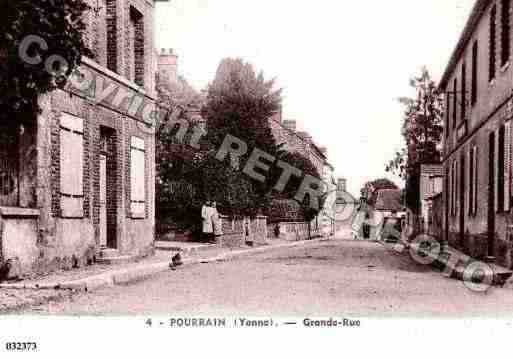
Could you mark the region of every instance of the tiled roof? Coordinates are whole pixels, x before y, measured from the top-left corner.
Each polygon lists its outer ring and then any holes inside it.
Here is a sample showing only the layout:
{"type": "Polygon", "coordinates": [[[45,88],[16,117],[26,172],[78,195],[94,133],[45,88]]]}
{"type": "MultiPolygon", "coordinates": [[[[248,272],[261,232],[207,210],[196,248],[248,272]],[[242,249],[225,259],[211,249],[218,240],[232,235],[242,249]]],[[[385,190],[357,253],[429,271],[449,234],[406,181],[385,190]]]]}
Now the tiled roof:
{"type": "Polygon", "coordinates": [[[396,211],[398,212],[403,210],[401,190],[395,189],[382,189],[378,190],[376,202],[374,207],[376,210],[387,211],[396,211]]]}
{"type": "Polygon", "coordinates": [[[434,177],[443,177],[443,166],[438,164],[430,164],[426,165],[421,165],[421,175],[428,175],[434,177]]]}

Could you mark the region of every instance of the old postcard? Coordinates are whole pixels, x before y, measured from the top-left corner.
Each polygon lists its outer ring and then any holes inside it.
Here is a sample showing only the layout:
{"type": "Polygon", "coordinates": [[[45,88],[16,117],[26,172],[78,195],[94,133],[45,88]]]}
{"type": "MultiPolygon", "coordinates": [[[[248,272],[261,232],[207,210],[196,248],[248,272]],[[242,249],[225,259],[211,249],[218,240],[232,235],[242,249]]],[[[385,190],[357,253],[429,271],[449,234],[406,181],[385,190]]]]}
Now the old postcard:
{"type": "MultiPolygon", "coordinates": [[[[378,355],[399,339],[405,356],[427,341],[445,346],[460,341],[483,344],[483,355],[499,349],[513,323],[513,0],[397,0],[372,2],[265,0],[0,0],[0,356],[29,352],[45,357],[88,356],[99,351],[107,355],[165,355],[210,356],[215,345],[223,348],[223,356],[262,356],[260,350],[286,356],[360,355],[368,350],[378,355]]],[[[476,356],[475,348],[452,347],[454,354],[476,356]]],[[[431,357],[437,353],[431,347],[419,355],[431,357]]]]}

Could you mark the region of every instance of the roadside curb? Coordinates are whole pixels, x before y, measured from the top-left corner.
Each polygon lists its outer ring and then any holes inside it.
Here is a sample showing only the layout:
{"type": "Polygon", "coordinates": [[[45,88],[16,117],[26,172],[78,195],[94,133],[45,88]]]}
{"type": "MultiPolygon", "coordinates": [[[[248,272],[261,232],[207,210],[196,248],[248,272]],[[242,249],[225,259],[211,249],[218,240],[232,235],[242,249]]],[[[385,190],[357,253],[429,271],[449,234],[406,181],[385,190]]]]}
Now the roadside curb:
{"type": "Polygon", "coordinates": [[[423,254],[432,261],[429,265],[441,270],[444,277],[448,277],[463,281],[468,280],[466,271],[469,266],[474,263],[485,263],[492,271],[492,285],[499,286],[503,286],[513,274],[512,271],[495,264],[482,262],[452,248],[444,248],[436,255],[427,250],[427,252],[420,248],[420,245],[415,245],[401,238],[397,243],[386,242],[382,240],[378,242],[388,249],[397,250],[402,253],[405,250],[423,254]],[[450,260],[453,258],[457,258],[457,260],[450,260]],[[396,247],[398,246],[402,246],[402,248],[396,247]]]}
{"type": "MultiPolygon", "coordinates": [[[[58,282],[38,283],[32,283],[28,284],[20,283],[0,284],[0,289],[26,289],[39,290],[46,289],[83,291],[87,292],[97,289],[140,281],[159,273],[164,272],[170,269],[170,261],[162,261],[146,264],[138,265],[134,267],[110,271],[75,280],[58,282]]],[[[260,253],[274,249],[294,247],[304,245],[330,241],[329,239],[319,238],[295,242],[291,243],[283,243],[242,250],[231,251],[210,257],[200,258],[187,258],[183,259],[183,265],[190,265],[204,263],[209,263],[239,258],[251,254],[260,253]]]]}

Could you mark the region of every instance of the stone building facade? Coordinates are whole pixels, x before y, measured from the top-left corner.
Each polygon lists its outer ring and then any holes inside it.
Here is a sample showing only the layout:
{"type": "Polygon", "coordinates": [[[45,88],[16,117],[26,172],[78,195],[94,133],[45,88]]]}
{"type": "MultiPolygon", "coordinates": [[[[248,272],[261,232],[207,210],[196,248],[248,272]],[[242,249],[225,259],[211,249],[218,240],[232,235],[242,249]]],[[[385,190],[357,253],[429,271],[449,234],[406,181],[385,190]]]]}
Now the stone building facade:
{"type": "Polygon", "coordinates": [[[512,0],[477,0],[461,36],[453,53],[439,86],[445,94],[444,142],[444,238],[451,244],[474,256],[487,259],[508,267],[512,267],[511,208],[512,188],[511,173],[511,120],[513,116],[512,17],[512,0]]]}
{"type": "Polygon", "coordinates": [[[12,126],[2,129],[11,133],[12,144],[5,138],[0,138],[0,227],[1,263],[11,260],[18,262],[22,273],[40,272],[77,267],[102,259],[127,259],[150,254],[153,249],[154,234],[155,158],[154,118],[155,92],[155,64],[152,34],[154,3],[148,0],[89,0],[92,8],[86,16],[87,30],[86,39],[95,56],[83,59],[82,64],[72,76],[66,88],[41,96],[38,100],[42,111],[38,114],[21,114],[12,126]]]}

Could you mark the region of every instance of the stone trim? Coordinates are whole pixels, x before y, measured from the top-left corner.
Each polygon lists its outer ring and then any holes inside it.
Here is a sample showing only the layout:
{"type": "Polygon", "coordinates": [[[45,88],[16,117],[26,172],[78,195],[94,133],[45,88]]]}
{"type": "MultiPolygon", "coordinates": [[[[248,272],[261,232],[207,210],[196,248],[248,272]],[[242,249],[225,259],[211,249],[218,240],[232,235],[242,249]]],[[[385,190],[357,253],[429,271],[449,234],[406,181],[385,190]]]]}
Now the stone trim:
{"type": "Polygon", "coordinates": [[[13,218],[36,218],[40,216],[40,210],[38,209],[29,208],[13,207],[2,207],[4,206],[0,207],[0,216],[6,218],[12,217],[13,218]]]}

